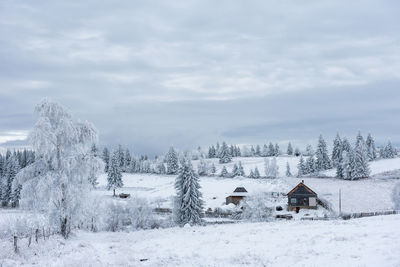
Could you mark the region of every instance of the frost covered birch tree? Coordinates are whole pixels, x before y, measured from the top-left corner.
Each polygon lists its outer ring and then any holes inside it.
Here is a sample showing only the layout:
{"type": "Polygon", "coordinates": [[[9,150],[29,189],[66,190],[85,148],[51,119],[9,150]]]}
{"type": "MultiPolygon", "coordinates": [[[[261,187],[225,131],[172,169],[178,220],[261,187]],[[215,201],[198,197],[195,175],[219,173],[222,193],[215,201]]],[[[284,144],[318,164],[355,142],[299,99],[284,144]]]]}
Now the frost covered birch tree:
{"type": "Polygon", "coordinates": [[[201,215],[203,207],[202,195],[200,191],[199,177],[193,169],[191,162],[187,159],[183,159],[180,168],[178,177],[176,178],[175,187],[177,191],[176,204],[175,210],[177,222],[181,225],[189,224],[192,225],[201,224],[202,222],[201,215]]]}
{"type": "Polygon", "coordinates": [[[88,180],[90,171],[94,169],[99,170],[103,167],[102,161],[90,152],[91,145],[97,142],[97,131],[92,124],[87,122],[75,121],[65,108],[54,102],[44,100],[34,108],[39,117],[39,119],[30,133],[28,139],[36,154],[36,161],[19,172],[12,186],[16,189],[22,185],[20,204],[23,208],[40,211],[48,215],[50,222],[57,227],[59,232],[64,238],[68,238],[71,227],[78,224],[85,204],[85,200],[91,187],[88,180]]]}

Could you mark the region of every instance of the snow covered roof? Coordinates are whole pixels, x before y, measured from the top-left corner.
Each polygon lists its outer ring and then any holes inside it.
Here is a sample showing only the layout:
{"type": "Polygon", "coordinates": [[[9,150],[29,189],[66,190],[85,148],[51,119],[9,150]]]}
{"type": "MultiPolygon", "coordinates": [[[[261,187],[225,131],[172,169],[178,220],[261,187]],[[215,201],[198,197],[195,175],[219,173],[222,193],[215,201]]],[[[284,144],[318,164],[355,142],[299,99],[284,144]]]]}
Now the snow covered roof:
{"type": "Polygon", "coordinates": [[[246,196],[248,195],[248,191],[243,187],[238,187],[234,190],[235,191],[228,196],[246,196]]]}
{"type": "Polygon", "coordinates": [[[303,191],[307,192],[313,195],[317,195],[316,193],[304,184],[304,181],[303,181],[300,183],[295,187],[286,195],[290,195],[294,193],[300,189],[301,187],[303,190],[303,191]]]}

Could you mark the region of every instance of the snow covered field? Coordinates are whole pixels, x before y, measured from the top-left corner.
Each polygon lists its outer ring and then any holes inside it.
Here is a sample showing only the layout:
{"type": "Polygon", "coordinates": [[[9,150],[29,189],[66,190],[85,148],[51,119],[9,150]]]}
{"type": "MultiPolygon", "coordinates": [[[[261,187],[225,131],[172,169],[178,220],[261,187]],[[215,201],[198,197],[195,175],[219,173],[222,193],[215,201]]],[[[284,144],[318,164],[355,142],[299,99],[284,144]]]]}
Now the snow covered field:
{"type": "MultiPolygon", "coordinates": [[[[243,186],[252,194],[260,192],[278,192],[287,193],[304,178],[306,184],[311,188],[322,198],[326,199],[331,203],[334,210],[338,211],[339,193],[340,188],[342,192],[342,211],[347,212],[363,212],[389,210],[393,209],[394,205],[391,198],[393,187],[400,180],[392,179],[386,179],[377,175],[380,173],[400,169],[400,158],[381,160],[371,163],[371,172],[375,177],[363,180],[350,181],[333,178],[309,178],[283,177],[275,179],[258,179],[244,178],[201,177],[200,182],[206,209],[220,207],[225,203],[225,197],[232,193],[235,188],[239,186],[243,186]]],[[[119,192],[129,193],[133,195],[145,198],[154,203],[163,207],[171,207],[171,200],[175,193],[174,184],[176,176],[144,174],[124,174],[123,178],[124,188],[117,190],[119,192]]],[[[246,173],[257,166],[261,172],[263,172],[264,158],[234,158],[234,162],[224,164],[230,171],[234,163],[241,161],[246,173]]],[[[280,173],[284,173],[286,162],[289,162],[293,174],[297,173],[297,168],[298,158],[294,157],[278,157],[277,162],[279,166],[280,173]]],[[[105,190],[106,180],[106,176],[104,173],[99,179],[99,188],[95,193],[102,195],[111,195],[111,191],[105,190]]],[[[221,170],[223,165],[219,164],[217,159],[211,159],[217,168],[217,174],[221,170]]],[[[199,161],[194,161],[195,167],[199,161]]],[[[334,176],[334,170],[326,173],[333,172],[334,176]]]]}
{"type": "Polygon", "coordinates": [[[256,266],[400,266],[399,244],[400,240],[400,215],[391,215],[343,221],[298,221],[263,223],[243,223],[231,225],[218,225],[204,227],[176,228],[142,231],[127,233],[98,233],[78,232],[67,241],[56,235],[39,245],[33,244],[31,248],[22,250],[20,257],[13,254],[10,243],[2,242],[0,248],[0,266],[4,267],[21,265],[28,266],[239,266],[243,265],[256,266]]]}

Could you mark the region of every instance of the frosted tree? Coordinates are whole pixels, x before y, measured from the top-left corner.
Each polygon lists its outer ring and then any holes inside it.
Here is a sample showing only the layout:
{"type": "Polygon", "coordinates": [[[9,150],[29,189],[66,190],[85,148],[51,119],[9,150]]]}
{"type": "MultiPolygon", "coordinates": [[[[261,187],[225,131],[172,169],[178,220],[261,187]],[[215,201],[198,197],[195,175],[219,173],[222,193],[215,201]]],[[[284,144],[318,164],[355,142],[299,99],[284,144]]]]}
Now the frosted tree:
{"type": "Polygon", "coordinates": [[[369,177],[370,172],[369,165],[368,153],[365,141],[364,140],[360,133],[358,133],[354,150],[354,164],[352,178],[354,179],[358,179],[365,178],[369,177]]]}
{"type": "Polygon", "coordinates": [[[367,150],[368,158],[371,161],[375,160],[377,157],[376,149],[375,144],[375,142],[371,135],[372,134],[368,134],[366,141],[367,150]]]}
{"type": "Polygon", "coordinates": [[[14,179],[16,176],[19,170],[19,164],[16,156],[15,155],[11,155],[6,161],[6,166],[3,177],[2,198],[2,204],[3,206],[7,206],[11,201],[12,195],[12,186],[14,179]]]}
{"type": "Polygon", "coordinates": [[[212,163],[210,170],[210,171],[212,175],[215,175],[216,171],[216,168],[214,163],[212,163]]]}
{"type": "Polygon", "coordinates": [[[279,174],[279,168],[277,164],[276,158],[274,156],[270,161],[267,157],[265,160],[264,164],[264,168],[265,174],[267,178],[276,178],[279,174]]]}
{"type": "Polygon", "coordinates": [[[293,155],[293,149],[291,143],[289,142],[287,149],[287,154],[289,155],[293,155]]]}
{"type": "Polygon", "coordinates": [[[216,150],[214,146],[211,146],[209,149],[208,154],[208,158],[215,158],[216,156],[216,150]]]}
{"type": "Polygon", "coordinates": [[[255,178],[254,175],[254,171],[252,170],[251,169],[248,177],[251,178],[255,178]]]}
{"type": "Polygon", "coordinates": [[[98,148],[97,147],[95,143],[93,145],[92,143],[91,152],[92,154],[97,157],[98,156],[99,156],[98,148]]]}
{"type": "MultiPolygon", "coordinates": [[[[96,165],[92,165],[89,170],[89,174],[88,179],[89,182],[92,186],[94,188],[98,185],[97,178],[98,174],[98,170],[96,165]]],[[[95,144],[93,144],[91,149],[91,153],[92,157],[98,158],[98,152],[97,148],[95,144]]]]}
{"type": "Polygon", "coordinates": [[[127,149],[125,150],[124,161],[124,171],[126,171],[126,173],[129,169],[129,167],[131,163],[132,157],[130,152],[129,149],[127,149]]]}
{"type": "Polygon", "coordinates": [[[22,208],[41,211],[48,215],[50,221],[57,227],[64,238],[68,237],[71,227],[80,223],[80,219],[91,187],[88,181],[89,172],[93,169],[100,170],[103,166],[101,160],[93,156],[90,152],[91,145],[97,142],[97,132],[92,124],[85,122],[75,121],[67,110],[56,103],[44,99],[35,109],[40,118],[30,133],[28,139],[36,154],[35,162],[20,171],[17,175],[13,185],[14,191],[18,186],[22,185],[20,204],[22,208]]]}
{"type": "Polygon", "coordinates": [[[347,151],[342,151],[339,155],[337,159],[336,160],[336,177],[340,178],[344,178],[345,175],[343,167],[343,160],[344,162],[343,154],[348,153],[347,151]]]}
{"type": "Polygon", "coordinates": [[[298,172],[297,176],[300,177],[306,174],[305,168],[306,170],[304,159],[302,155],[301,154],[299,161],[298,166],[297,164],[298,172]]]}
{"type": "Polygon", "coordinates": [[[290,168],[290,166],[288,162],[286,164],[286,175],[287,177],[291,177],[292,175],[290,168]]]}
{"type": "Polygon", "coordinates": [[[314,155],[314,151],[312,146],[311,145],[307,145],[306,150],[306,154],[304,155],[309,156],[313,156],[314,155]]]}
{"type": "Polygon", "coordinates": [[[274,147],[274,156],[279,156],[281,153],[280,149],[278,144],[276,143],[274,147]]]}
{"type": "Polygon", "coordinates": [[[342,151],[350,152],[352,149],[352,148],[349,141],[347,140],[348,139],[344,137],[342,140],[342,151]]]}
{"type": "Polygon", "coordinates": [[[175,211],[177,222],[181,225],[189,224],[192,225],[201,224],[202,222],[201,215],[203,207],[202,195],[200,191],[199,177],[194,171],[191,164],[190,160],[184,159],[181,163],[179,174],[175,182],[175,186],[177,193],[175,211]]]}
{"type": "Polygon", "coordinates": [[[261,149],[259,145],[256,146],[255,155],[259,157],[260,155],[261,157],[261,149]]]}
{"type": "Polygon", "coordinates": [[[178,156],[176,152],[173,147],[171,147],[168,152],[166,156],[167,172],[167,174],[173,175],[171,174],[177,174],[179,169],[178,156]]]}
{"type": "Polygon", "coordinates": [[[272,143],[271,141],[268,146],[268,156],[274,156],[275,154],[275,148],[273,144],[272,143]]]}
{"type": "Polygon", "coordinates": [[[390,141],[389,140],[385,148],[384,149],[384,158],[395,158],[397,154],[396,149],[395,149],[390,141]]]}
{"type": "Polygon", "coordinates": [[[221,169],[220,177],[229,177],[229,174],[226,168],[226,166],[223,166],[222,171],[221,169]]]}
{"type": "Polygon", "coordinates": [[[240,176],[239,175],[238,170],[238,165],[236,164],[234,164],[232,171],[232,177],[240,176]]]}
{"type": "Polygon", "coordinates": [[[121,171],[125,170],[124,169],[125,159],[125,155],[123,149],[121,145],[118,145],[117,153],[118,155],[118,160],[121,171]]]}
{"type": "Polygon", "coordinates": [[[307,158],[305,162],[304,174],[311,174],[316,172],[317,171],[316,166],[316,162],[313,156],[311,156],[307,158]]]}
{"type": "Polygon", "coordinates": [[[333,143],[332,158],[332,163],[333,167],[337,167],[340,163],[340,159],[342,154],[342,142],[340,137],[338,133],[337,134],[335,138],[333,143]]]}
{"type": "Polygon", "coordinates": [[[263,157],[267,157],[268,155],[268,147],[265,143],[263,146],[263,148],[261,154],[263,157]]]}
{"type": "Polygon", "coordinates": [[[113,196],[116,196],[115,191],[118,187],[119,188],[123,187],[122,175],[121,171],[120,160],[120,155],[118,151],[118,150],[113,153],[109,166],[109,169],[107,179],[107,190],[113,189],[113,196]]]}
{"type": "Polygon", "coordinates": [[[330,160],[328,154],[327,146],[325,141],[322,136],[323,135],[320,135],[316,152],[316,167],[317,171],[321,171],[329,169],[331,166],[330,160]]]}
{"type": "Polygon", "coordinates": [[[20,196],[22,188],[22,185],[18,184],[20,185],[17,185],[12,194],[11,199],[11,206],[14,207],[14,208],[19,206],[20,196]]]}
{"type": "MultiPolygon", "coordinates": [[[[157,163],[156,172],[159,174],[166,174],[166,169],[164,163],[161,161],[157,163]]],[[[132,165],[132,160],[131,163],[132,165]]]]}
{"type": "Polygon", "coordinates": [[[108,172],[109,165],[110,159],[110,155],[109,151],[107,147],[106,147],[103,149],[102,158],[105,164],[104,171],[107,172],[108,172]]]}
{"type": "Polygon", "coordinates": [[[343,172],[343,179],[349,180],[353,180],[354,178],[354,170],[355,166],[354,159],[354,153],[352,149],[349,151],[344,151],[343,154],[342,168],[343,172]]]}
{"type": "Polygon", "coordinates": [[[229,163],[231,160],[231,156],[229,152],[229,149],[226,143],[224,141],[220,149],[219,158],[219,163],[223,164],[225,163],[229,163]]]}
{"type": "Polygon", "coordinates": [[[240,176],[244,177],[245,175],[245,174],[241,161],[239,161],[238,164],[238,176],[240,176]]]}
{"type": "Polygon", "coordinates": [[[259,168],[255,167],[253,176],[255,176],[253,177],[257,179],[260,178],[260,174],[258,169],[259,168]]]}
{"type": "Polygon", "coordinates": [[[204,176],[208,175],[209,169],[209,168],[205,160],[201,159],[198,165],[198,175],[200,176],[204,176]]]}

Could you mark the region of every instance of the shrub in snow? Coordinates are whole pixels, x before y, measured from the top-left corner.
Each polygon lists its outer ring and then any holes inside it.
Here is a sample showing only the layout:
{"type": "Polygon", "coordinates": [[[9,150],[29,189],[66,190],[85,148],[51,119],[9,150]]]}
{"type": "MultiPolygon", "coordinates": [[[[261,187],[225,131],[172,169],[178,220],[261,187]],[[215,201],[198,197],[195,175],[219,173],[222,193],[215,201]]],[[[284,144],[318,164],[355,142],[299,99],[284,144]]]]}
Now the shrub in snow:
{"type": "Polygon", "coordinates": [[[21,197],[21,207],[31,210],[36,210],[45,212],[52,223],[57,227],[59,232],[67,239],[70,229],[78,223],[86,198],[91,187],[88,178],[93,170],[99,170],[103,168],[101,160],[93,155],[90,151],[92,144],[97,142],[97,132],[91,123],[74,121],[68,111],[58,104],[44,100],[36,107],[36,111],[39,115],[39,119],[30,134],[28,139],[35,151],[37,158],[35,162],[19,172],[13,184],[14,189],[22,184],[21,197]]]}
{"type": "Polygon", "coordinates": [[[274,156],[270,161],[267,157],[265,160],[264,164],[264,168],[265,174],[267,178],[274,178],[278,177],[279,173],[279,167],[277,164],[276,158],[274,156]]]}
{"type": "Polygon", "coordinates": [[[256,195],[251,195],[247,197],[242,200],[243,211],[240,218],[247,220],[256,222],[261,221],[269,221],[273,219],[274,213],[274,208],[272,204],[271,206],[270,200],[270,196],[267,194],[254,194],[256,195]]]}

